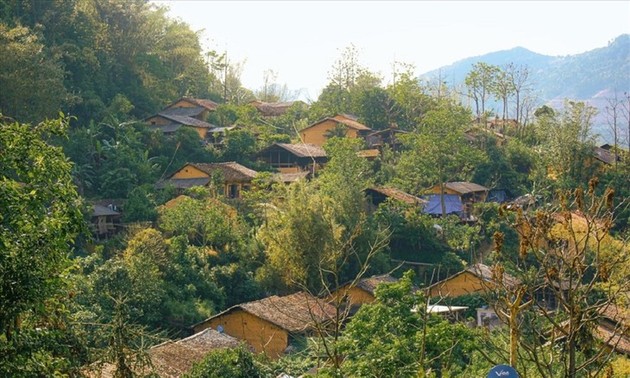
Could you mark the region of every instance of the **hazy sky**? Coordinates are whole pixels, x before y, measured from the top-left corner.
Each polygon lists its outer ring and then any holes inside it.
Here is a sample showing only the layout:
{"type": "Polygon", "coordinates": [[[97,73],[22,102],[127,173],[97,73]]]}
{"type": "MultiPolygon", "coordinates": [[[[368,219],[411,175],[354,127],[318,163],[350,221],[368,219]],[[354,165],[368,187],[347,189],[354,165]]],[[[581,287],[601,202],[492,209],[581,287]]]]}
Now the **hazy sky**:
{"type": "Polygon", "coordinates": [[[198,1],[155,1],[170,8],[169,15],[188,23],[194,31],[203,30],[201,38],[205,45],[220,52],[227,51],[230,60],[245,62],[241,79],[244,86],[253,90],[261,88],[264,70],[274,70],[278,75],[277,81],[294,90],[303,89],[301,98],[315,100],[328,81],[328,72],[346,46],[353,44],[359,51],[360,63],[383,77],[388,83],[394,60],[415,65],[417,75],[468,57],[520,46],[541,54],[552,55],[572,55],[603,46],[620,34],[630,33],[630,1],[342,1],[198,1]]]}

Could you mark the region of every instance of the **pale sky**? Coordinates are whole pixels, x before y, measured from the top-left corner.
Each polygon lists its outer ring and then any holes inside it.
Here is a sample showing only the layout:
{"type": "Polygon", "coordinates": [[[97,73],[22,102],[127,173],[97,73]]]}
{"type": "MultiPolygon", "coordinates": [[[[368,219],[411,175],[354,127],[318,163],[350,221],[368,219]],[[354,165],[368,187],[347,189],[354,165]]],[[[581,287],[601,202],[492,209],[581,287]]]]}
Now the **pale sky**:
{"type": "Polygon", "coordinates": [[[573,55],[604,46],[621,34],[630,33],[630,1],[342,1],[173,1],[154,1],[170,8],[168,15],[186,22],[195,31],[203,30],[201,39],[208,48],[227,53],[230,61],[245,62],[241,80],[245,87],[255,90],[262,86],[264,71],[271,69],[278,74],[277,82],[295,90],[302,89],[301,98],[315,100],[328,81],[328,72],[343,50],[352,43],[358,49],[360,63],[372,71],[380,74],[386,84],[391,79],[392,63],[396,61],[414,64],[418,75],[465,58],[520,46],[545,55],[573,55]]]}

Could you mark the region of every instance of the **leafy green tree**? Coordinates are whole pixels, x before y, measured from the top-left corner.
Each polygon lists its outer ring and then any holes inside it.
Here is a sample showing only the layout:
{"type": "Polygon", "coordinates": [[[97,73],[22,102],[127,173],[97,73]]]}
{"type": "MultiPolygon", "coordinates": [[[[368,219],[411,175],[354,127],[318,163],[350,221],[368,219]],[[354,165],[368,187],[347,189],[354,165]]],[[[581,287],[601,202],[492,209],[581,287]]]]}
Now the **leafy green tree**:
{"type": "Polygon", "coordinates": [[[20,26],[12,28],[0,23],[0,88],[0,112],[19,120],[26,122],[39,122],[57,115],[67,98],[67,92],[63,84],[64,72],[59,60],[59,56],[46,49],[40,38],[26,27],[20,26]]]}
{"type": "Polygon", "coordinates": [[[63,135],[67,123],[67,118],[47,121],[34,126],[16,123],[2,124],[0,128],[0,185],[0,244],[4,246],[0,250],[0,326],[7,341],[20,329],[20,317],[29,312],[40,314],[45,309],[42,305],[46,300],[64,288],[63,272],[71,265],[68,257],[74,239],[82,228],[83,223],[80,200],[72,181],[71,166],[60,148],[51,146],[47,141],[53,135],[63,135]]]}
{"type": "Polygon", "coordinates": [[[253,378],[264,377],[252,352],[248,351],[244,346],[234,349],[219,349],[211,352],[205,357],[203,361],[194,365],[193,368],[183,377],[192,378],[253,378]]]}
{"type": "Polygon", "coordinates": [[[467,75],[465,79],[465,84],[468,90],[470,97],[475,101],[475,111],[478,120],[481,121],[486,111],[486,102],[492,93],[496,76],[499,71],[499,67],[482,62],[474,64],[471,70],[467,75]]]}
{"type": "Polygon", "coordinates": [[[411,193],[418,194],[436,184],[443,185],[450,181],[465,181],[469,180],[477,164],[484,160],[484,155],[465,142],[463,132],[470,122],[470,114],[464,109],[455,105],[446,103],[426,113],[418,132],[400,136],[406,151],[401,156],[397,168],[398,177],[393,181],[411,193]]]}

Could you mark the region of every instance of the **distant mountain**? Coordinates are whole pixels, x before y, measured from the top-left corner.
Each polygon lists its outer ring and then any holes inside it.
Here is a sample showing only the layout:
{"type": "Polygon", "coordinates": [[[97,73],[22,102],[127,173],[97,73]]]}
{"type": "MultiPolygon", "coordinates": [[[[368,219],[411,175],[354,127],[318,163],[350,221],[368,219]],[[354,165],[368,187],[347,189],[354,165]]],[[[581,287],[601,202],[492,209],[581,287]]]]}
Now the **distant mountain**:
{"type": "Polygon", "coordinates": [[[613,95],[615,91],[621,95],[625,92],[630,92],[630,34],[623,34],[612,41],[605,47],[595,49],[580,54],[564,56],[549,56],[536,53],[522,47],[518,47],[508,50],[493,52],[480,56],[467,58],[421,75],[420,79],[433,80],[439,77],[450,85],[458,86],[463,84],[464,79],[474,64],[480,62],[501,66],[511,63],[528,66],[532,83],[538,96],[542,103],[558,104],[567,99],[585,101],[601,110],[597,122],[601,128],[601,123],[606,121],[603,117],[603,110],[606,104],[606,98],[613,95]]]}
{"type": "Polygon", "coordinates": [[[568,98],[583,100],[587,100],[615,90],[623,92],[630,90],[630,34],[625,34],[616,38],[605,47],[599,48],[580,54],[556,57],[539,54],[522,47],[489,53],[481,56],[467,58],[421,75],[421,78],[432,79],[441,76],[448,84],[457,85],[463,83],[465,77],[475,63],[481,62],[501,66],[511,63],[522,65],[527,65],[531,73],[531,80],[543,101],[568,98]]]}

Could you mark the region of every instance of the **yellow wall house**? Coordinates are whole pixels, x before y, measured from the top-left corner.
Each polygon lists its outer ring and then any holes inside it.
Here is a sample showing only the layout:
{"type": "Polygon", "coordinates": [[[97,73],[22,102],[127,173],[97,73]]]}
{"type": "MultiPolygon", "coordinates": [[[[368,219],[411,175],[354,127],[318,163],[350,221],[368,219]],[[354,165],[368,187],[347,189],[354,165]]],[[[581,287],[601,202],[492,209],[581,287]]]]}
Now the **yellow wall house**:
{"type": "Polygon", "coordinates": [[[313,144],[319,146],[323,146],[329,137],[336,136],[344,136],[350,138],[358,138],[363,137],[372,131],[369,127],[360,123],[353,117],[346,115],[336,115],[336,116],[323,119],[303,129],[299,132],[302,143],[313,144]]]}
{"type": "Polygon", "coordinates": [[[190,127],[197,131],[201,139],[205,139],[209,130],[215,128],[215,126],[205,121],[210,113],[219,105],[210,100],[187,98],[184,97],[174,102],[155,115],[145,119],[151,129],[163,131],[164,134],[172,134],[182,127],[190,127]]]}
{"type": "Polygon", "coordinates": [[[324,324],[334,316],[335,311],[333,307],[324,301],[304,292],[301,292],[281,297],[273,296],[256,301],[236,305],[191,327],[195,333],[211,328],[245,341],[249,345],[257,352],[264,353],[271,358],[279,358],[289,347],[296,336],[306,336],[316,334],[316,324],[324,324]]]}
{"type": "Polygon", "coordinates": [[[257,176],[257,172],[235,162],[224,162],[220,163],[189,163],[185,165],[169,177],[168,179],[157,184],[158,188],[163,188],[169,186],[173,186],[178,189],[185,189],[197,186],[208,186],[219,181],[223,191],[228,198],[241,198],[242,192],[250,189],[252,180],[257,176]]]}
{"type": "Polygon", "coordinates": [[[375,295],[375,291],[378,285],[383,284],[387,284],[397,282],[397,279],[388,275],[380,275],[366,278],[360,280],[354,284],[350,283],[342,286],[331,294],[329,300],[332,304],[336,300],[348,301],[346,303],[350,308],[350,314],[355,313],[362,304],[371,303],[376,299],[375,295]]]}
{"type": "MultiPolygon", "coordinates": [[[[491,268],[481,263],[470,266],[466,269],[432,285],[427,288],[427,295],[432,298],[437,297],[455,297],[480,292],[484,292],[495,286],[496,284],[493,278],[493,273],[491,268]]],[[[517,284],[518,280],[505,272],[503,275],[503,286],[511,287],[517,284]]]]}

